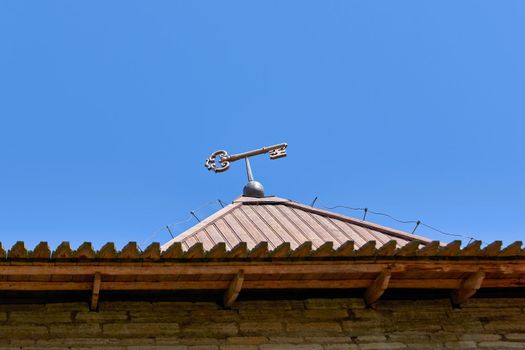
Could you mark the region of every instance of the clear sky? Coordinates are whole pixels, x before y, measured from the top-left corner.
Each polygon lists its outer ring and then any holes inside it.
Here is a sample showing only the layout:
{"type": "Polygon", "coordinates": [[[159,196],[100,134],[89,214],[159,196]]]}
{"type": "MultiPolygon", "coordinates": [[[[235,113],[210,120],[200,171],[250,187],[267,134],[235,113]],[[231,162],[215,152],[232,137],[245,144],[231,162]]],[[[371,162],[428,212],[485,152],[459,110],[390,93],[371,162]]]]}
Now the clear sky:
{"type": "MultiPolygon", "coordinates": [[[[272,161],[263,156],[253,159],[254,176],[264,184],[268,193],[308,204],[318,195],[317,205],[365,207],[406,220],[419,220],[446,231],[475,237],[487,242],[499,239],[507,243],[525,238],[525,1],[28,1],[0,1],[0,239],[7,248],[20,239],[31,249],[40,241],[48,241],[52,249],[65,239],[74,247],[91,240],[96,248],[111,240],[120,248],[129,240],[144,245],[153,240],[163,243],[171,237],[160,227],[188,218],[189,211],[217,198],[229,203],[240,194],[246,181],[243,163],[234,163],[226,173],[214,174],[203,168],[205,158],[219,148],[234,153],[280,142],[289,142],[288,158],[272,161]]],[[[368,220],[409,231],[414,227],[369,214],[368,220]]],[[[447,242],[454,238],[419,227],[416,233],[447,242]]],[[[202,218],[221,208],[214,202],[197,213],[202,218]]],[[[196,221],[173,227],[174,235],[196,221]]],[[[337,209],[343,213],[361,217],[363,213],[337,209]]]]}

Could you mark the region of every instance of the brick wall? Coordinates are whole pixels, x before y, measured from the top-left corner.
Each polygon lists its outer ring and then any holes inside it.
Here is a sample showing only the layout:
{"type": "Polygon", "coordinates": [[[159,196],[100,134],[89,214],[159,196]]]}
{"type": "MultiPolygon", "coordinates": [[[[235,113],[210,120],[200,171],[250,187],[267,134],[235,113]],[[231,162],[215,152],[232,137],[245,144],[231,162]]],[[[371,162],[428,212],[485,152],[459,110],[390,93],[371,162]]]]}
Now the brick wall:
{"type": "Polygon", "coordinates": [[[225,310],[213,302],[161,302],[157,303],[137,302],[102,302],[99,312],[89,312],[86,303],[73,303],[38,305],[0,305],[0,349],[91,349],[95,348],[141,350],[153,349],[216,350],[251,349],[256,350],[287,349],[316,350],[357,349],[458,349],[479,348],[488,349],[525,348],[525,298],[519,299],[472,299],[461,309],[453,309],[448,300],[380,301],[377,310],[366,309],[361,299],[312,299],[301,301],[253,301],[237,302],[231,310],[225,310]]]}

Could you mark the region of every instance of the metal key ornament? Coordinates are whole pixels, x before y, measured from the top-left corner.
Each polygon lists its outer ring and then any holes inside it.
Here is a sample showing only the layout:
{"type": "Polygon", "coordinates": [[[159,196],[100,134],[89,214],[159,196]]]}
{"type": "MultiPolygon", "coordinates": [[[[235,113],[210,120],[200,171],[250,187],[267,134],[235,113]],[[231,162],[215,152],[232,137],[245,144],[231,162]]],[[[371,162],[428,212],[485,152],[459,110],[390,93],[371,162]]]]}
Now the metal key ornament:
{"type": "Polygon", "coordinates": [[[286,153],[287,143],[283,143],[275,145],[266,147],[242,153],[230,155],[224,150],[220,150],[213,152],[207,160],[206,159],[205,165],[208,170],[212,170],[216,172],[221,172],[225,171],[229,168],[231,163],[240,159],[245,159],[257,155],[268,153],[271,160],[286,157],[286,153]]]}

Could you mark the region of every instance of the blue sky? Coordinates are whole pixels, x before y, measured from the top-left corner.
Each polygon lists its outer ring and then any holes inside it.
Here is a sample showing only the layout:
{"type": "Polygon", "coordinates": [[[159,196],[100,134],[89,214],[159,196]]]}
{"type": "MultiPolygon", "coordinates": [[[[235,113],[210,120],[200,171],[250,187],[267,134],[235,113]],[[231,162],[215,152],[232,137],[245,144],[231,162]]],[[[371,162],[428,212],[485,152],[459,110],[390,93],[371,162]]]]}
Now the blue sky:
{"type": "MultiPolygon", "coordinates": [[[[161,227],[187,218],[190,210],[217,199],[230,202],[239,195],[246,180],[243,163],[234,164],[228,172],[213,175],[202,166],[209,153],[222,148],[234,153],[280,142],[289,142],[288,158],[270,162],[266,157],[253,158],[254,173],[269,193],[308,204],[318,195],[318,205],[365,207],[406,220],[420,220],[446,231],[475,237],[486,242],[500,239],[507,243],[524,238],[525,230],[525,44],[525,1],[302,1],[0,1],[0,239],[6,248],[23,239],[29,249],[42,240],[55,247],[65,239],[75,247],[84,241],[92,241],[96,248],[111,240],[120,248],[129,240],[144,245],[153,240],[163,243],[171,237],[161,227]]],[[[404,225],[384,217],[369,215],[368,220],[410,231],[414,225],[404,225]]],[[[416,233],[447,242],[454,238],[420,227],[416,233]]],[[[197,212],[201,218],[219,209],[216,201],[197,212]]],[[[175,235],[195,221],[173,227],[175,235]]],[[[362,213],[338,209],[343,213],[361,217],[362,213]]]]}

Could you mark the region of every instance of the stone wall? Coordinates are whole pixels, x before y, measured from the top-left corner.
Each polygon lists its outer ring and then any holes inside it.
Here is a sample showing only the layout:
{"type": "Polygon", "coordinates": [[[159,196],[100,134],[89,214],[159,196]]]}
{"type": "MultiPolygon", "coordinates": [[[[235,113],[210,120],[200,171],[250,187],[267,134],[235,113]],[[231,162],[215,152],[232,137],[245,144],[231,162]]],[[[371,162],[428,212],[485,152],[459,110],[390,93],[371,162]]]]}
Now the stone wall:
{"type": "Polygon", "coordinates": [[[232,309],[226,310],[214,303],[202,302],[101,302],[99,312],[90,312],[85,303],[72,303],[37,305],[0,305],[0,348],[5,349],[100,349],[116,349],[145,350],[149,349],[222,350],[244,349],[249,350],[294,349],[309,350],[364,349],[462,349],[477,348],[488,349],[525,348],[525,298],[519,299],[472,299],[461,309],[453,309],[448,300],[429,300],[407,301],[381,300],[376,310],[365,309],[361,299],[312,299],[297,301],[238,301],[232,309]]]}

